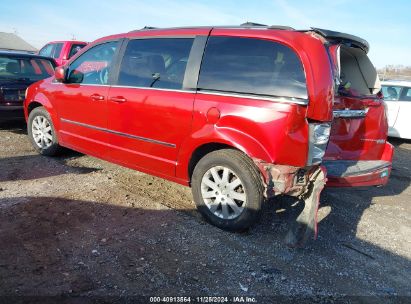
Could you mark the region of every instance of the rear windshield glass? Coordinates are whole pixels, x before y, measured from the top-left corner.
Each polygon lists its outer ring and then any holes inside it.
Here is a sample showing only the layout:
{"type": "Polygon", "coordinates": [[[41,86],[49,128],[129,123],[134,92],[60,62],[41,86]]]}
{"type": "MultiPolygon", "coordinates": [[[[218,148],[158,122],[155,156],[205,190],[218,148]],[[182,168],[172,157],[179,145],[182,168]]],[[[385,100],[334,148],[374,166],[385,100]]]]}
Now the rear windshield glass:
{"type": "Polygon", "coordinates": [[[307,99],[307,94],[304,71],[301,62],[294,51],[284,45],[270,41],[250,38],[224,37],[210,37],[206,49],[201,67],[198,86],[200,90],[206,90],[226,92],[241,93],[307,99]]]}
{"type": "Polygon", "coordinates": [[[54,71],[54,66],[49,60],[36,58],[17,58],[5,56],[0,56],[0,80],[10,80],[31,81],[35,81],[43,79],[53,75],[54,71]]]}

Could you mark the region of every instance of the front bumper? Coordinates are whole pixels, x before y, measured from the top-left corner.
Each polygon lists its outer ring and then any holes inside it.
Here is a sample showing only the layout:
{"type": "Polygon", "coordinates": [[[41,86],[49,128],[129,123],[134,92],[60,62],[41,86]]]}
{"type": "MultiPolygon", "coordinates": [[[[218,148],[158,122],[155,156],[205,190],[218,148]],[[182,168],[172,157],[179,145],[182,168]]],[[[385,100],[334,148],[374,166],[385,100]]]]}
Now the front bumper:
{"type": "Polygon", "coordinates": [[[393,146],[386,142],[384,152],[380,160],[359,160],[355,161],[351,160],[329,160],[323,161],[323,166],[325,166],[327,170],[327,186],[332,187],[347,187],[370,186],[381,186],[387,183],[391,172],[393,153],[393,146]]]}
{"type": "Polygon", "coordinates": [[[0,120],[7,120],[24,119],[24,111],[23,106],[8,106],[0,105],[0,120]]]}

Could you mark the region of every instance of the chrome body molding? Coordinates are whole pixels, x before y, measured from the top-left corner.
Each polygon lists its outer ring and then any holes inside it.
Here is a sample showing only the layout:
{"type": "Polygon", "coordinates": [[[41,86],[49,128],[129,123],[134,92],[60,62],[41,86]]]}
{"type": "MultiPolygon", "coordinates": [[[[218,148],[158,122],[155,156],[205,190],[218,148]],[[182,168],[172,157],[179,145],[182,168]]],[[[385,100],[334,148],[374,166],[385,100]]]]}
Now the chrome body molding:
{"type": "Polygon", "coordinates": [[[88,128],[98,130],[104,132],[113,134],[125,137],[142,141],[148,142],[165,146],[174,148],[177,146],[174,144],[165,142],[153,139],[143,137],[129,134],[116,131],[87,124],[63,118],[59,119],[63,122],[71,124],[77,125],[88,128]]]}

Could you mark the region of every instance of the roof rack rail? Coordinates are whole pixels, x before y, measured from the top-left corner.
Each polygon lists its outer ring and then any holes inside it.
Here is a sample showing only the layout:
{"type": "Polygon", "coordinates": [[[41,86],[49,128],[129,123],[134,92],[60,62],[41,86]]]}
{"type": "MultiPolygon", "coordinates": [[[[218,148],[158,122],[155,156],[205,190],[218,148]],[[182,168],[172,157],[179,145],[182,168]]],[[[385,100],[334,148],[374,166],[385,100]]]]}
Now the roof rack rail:
{"type": "Polygon", "coordinates": [[[148,26],[144,26],[144,27],[140,29],[134,30],[129,31],[129,33],[137,32],[142,30],[146,30],[157,29],[157,27],[148,26]]]}
{"type": "Polygon", "coordinates": [[[267,29],[272,29],[287,30],[295,30],[295,29],[289,26],[276,25],[272,25],[267,27],[269,28],[267,29]]]}
{"type": "Polygon", "coordinates": [[[267,27],[267,25],[258,23],[252,22],[247,21],[247,22],[240,24],[240,26],[245,27],[267,27]]]}
{"type": "Polygon", "coordinates": [[[295,30],[295,29],[289,26],[275,25],[268,25],[252,22],[248,22],[248,21],[246,22],[241,24],[240,26],[243,27],[263,27],[269,29],[287,30],[295,30]]]}

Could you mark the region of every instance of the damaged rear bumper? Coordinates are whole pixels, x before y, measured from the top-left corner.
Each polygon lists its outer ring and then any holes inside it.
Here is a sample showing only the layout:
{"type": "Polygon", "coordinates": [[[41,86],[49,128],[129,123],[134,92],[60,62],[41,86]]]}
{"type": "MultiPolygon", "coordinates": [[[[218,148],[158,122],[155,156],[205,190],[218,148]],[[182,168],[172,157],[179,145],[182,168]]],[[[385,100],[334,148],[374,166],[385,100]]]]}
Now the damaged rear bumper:
{"type": "Polygon", "coordinates": [[[327,186],[332,187],[347,187],[370,186],[381,186],[387,183],[391,172],[393,155],[393,146],[386,142],[384,152],[380,160],[329,160],[323,161],[323,165],[327,168],[327,186]]]}
{"type": "Polygon", "coordinates": [[[303,246],[310,236],[317,237],[317,216],[319,205],[320,194],[325,185],[327,172],[324,166],[314,166],[302,168],[264,163],[256,160],[255,162],[263,174],[266,186],[266,197],[269,198],[278,195],[287,195],[295,197],[304,202],[304,208],[287,234],[285,240],[286,244],[291,247],[299,247],[303,246]]]}
{"type": "Polygon", "coordinates": [[[385,185],[388,181],[391,170],[391,162],[385,161],[329,161],[324,163],[324,165],[327,169],[328,174],[327,179],[328,179],[327,186],[332,187],[347,187],[370,186],[376,186],[385,185]]]}

